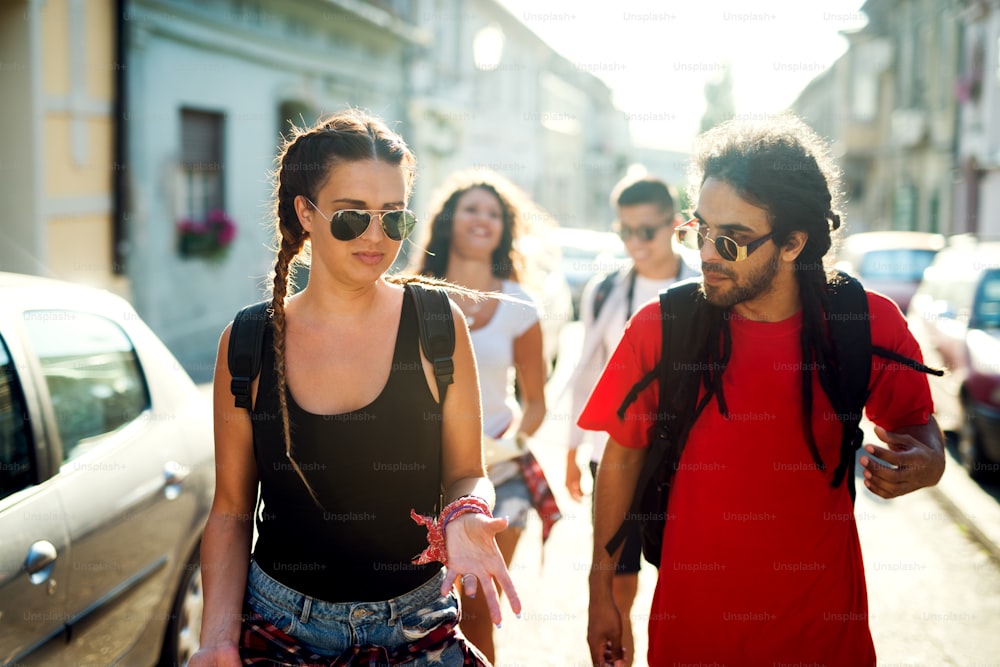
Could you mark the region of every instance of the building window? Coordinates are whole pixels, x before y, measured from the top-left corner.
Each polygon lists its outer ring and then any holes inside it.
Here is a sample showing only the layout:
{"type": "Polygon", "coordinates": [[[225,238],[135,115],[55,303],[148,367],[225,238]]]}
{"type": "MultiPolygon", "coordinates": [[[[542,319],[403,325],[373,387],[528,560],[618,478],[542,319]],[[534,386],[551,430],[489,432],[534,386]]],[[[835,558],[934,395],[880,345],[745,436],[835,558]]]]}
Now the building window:
{"type": "Polygon", "coordinates": [[[224,165],[223,150],[224,114],[186,109],[181,109],[181,144],[177,198],[178,219],[204,220],[210,210],[225,210],[224,185],[223,179],[224,165]]]}
{"type": "Polygon", "coordinates": [[[278,109],[279,123],[278,133],[281,140],[286,140],[292,137],[291,129],[293,125],[297,127],[307,127],[313,124],[317,118],[317,114],[304,102],[293,100],[286,100],[280,104],[278,109]]]}

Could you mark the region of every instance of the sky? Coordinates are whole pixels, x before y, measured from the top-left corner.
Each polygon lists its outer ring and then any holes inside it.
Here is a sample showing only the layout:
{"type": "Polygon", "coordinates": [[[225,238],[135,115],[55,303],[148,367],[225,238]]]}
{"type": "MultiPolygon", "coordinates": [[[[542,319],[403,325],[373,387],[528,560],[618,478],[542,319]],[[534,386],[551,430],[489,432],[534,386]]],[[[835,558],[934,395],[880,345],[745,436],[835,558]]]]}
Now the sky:
{"type": "Polygon", "coordinates": [[[736,116],[750,118],[780,112],[791,104],[807,83],[834,62],[847,49],[847,41],[839,32],[857,30],[867,21],[860,9],[865,0],[762,0],[752,3],[736,0],[693,0],[672,3],[662,0],[612,0],[608,2],[572,2],[568,0],[500,0],[513,14],[579,68],[593,72],[613,89],[615,105],[627,114],[635,144],[686,152],[698,130],[704,108],[703,85],[730,64],[733,72],[736,116]]]}

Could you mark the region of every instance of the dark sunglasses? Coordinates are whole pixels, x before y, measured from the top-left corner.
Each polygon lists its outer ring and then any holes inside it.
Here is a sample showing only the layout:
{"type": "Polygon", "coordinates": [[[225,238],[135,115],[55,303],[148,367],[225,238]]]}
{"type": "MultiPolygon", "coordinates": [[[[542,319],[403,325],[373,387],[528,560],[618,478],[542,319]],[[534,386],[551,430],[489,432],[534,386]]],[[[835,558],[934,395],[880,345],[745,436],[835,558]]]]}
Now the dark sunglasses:
{"type": "Polygon", "coordinates": [[[680,244],[687,248],[700,251],[706,241],[713,241],[717,252],[725,260],[734,262],[743,260],[773,236],[773,231],[745,245],[739,245],[734,239],[724,236],[717,236],[713,239],[701,229],[701,222],[697,219],[693,219],[676,228],[675,233],[680,244]]]}
{"type": "Polygon", "coordinates": [[[407,209],[375,210],[345,209],[334,211],[330,218],[326,217],[315,203],[306,198],[321,216],[330,223],[331,234],[337,239],[343,241],[349,241],[358,238],[365,233],[371,223],[373,217],[378,217],[382,230],[387,237],[394,241],[400,241],[406,239],[412,232],[417,222],[417,218],[413,212],[407,209]]]}
{"type": "Polygon", "coordinates": [[[618,233],[623,242],[628,242],[633,236],[644,242],[650,242],[661,229],[667,225],[628,227],[621,224],[618,229],[618,233]]]}

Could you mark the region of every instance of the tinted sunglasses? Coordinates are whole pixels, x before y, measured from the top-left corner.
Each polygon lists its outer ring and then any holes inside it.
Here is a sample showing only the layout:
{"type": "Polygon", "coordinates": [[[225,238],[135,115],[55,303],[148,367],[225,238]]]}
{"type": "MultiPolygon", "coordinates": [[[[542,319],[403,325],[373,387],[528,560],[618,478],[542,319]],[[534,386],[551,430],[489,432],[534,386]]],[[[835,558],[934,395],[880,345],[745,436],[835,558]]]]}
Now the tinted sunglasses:
{"type": "Polygon", "coordinates": [[[650,242],[661,229],[667,225],[628,227],[621,224],[618,229],[618,233],[623,242],[629,241],[632,237],[636,237],[643,242],[650,242]]]}
{"type": "Polygon", "coordinates": [[[412,233],[417,221],[415,214],[407,209],[375,210],[345,209],[335,211],[328,219],[314,202],[307,197],[306,199],[324,219],[330,223],[331,234],[337,239],[343,241],[349,241],[358,238],[365,233],[371,223],[373,217],[378,217],[382,230],[387,237],[394,241],[400,241],[405,239],[412,233]]]}
{"type": "Polygon", "coordinates": [[[707,241],[713,241],[717,252],[725,260],[734,262],[743,260],[773,236],[773,231],[745,245],[739,245],[734,239],[724,236],[716,236],[713,240],[706,232],[702,231],[701,224],[698,219],[693,219],[676,228],[675,233],[680,244],[687,248],[700,251],[707,241]]]}

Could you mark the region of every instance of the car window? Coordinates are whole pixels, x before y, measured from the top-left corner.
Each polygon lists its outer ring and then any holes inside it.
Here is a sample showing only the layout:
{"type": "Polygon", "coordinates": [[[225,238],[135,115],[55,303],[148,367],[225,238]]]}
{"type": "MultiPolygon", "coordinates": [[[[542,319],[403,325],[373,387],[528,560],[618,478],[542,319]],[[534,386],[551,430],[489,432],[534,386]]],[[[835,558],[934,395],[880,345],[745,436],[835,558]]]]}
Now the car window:
{"type": "Polygon", "coordinates": [[[995,328],[1000,328],[1000,271],[988,271],[983,278],[975,307],[974,318],[978,327],[986,329],[995,328]]]}
{"type": "Polygon", "coordinates": [[[925,269],[931,264],[937,251],[910,249],[887,249],[885,250],[876,250],[865,253],[860,264],[859,271],[861,278],[895,280],[916,282],[920,280],[925,269]]]}
{"type": "Polygon", "coordinates": [[[113,321],[91,313],[61,310],[25,311],[25,325],[47,384],[63,448],[63,460],[66,461],[86,451],[89,439],[111,432],[136,419],[149,405],[148,391],[133,345],[123,330],[113,321]]]}
{"type": "Polygon", "coordinates": [[[26,417],[27,409],[14,366],[4,340],[0,336],[0,499],[33,484],[35,480],[35,467],[31,437],[26,417]]]}

